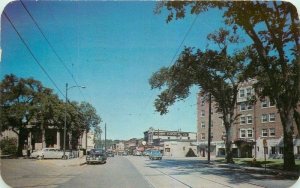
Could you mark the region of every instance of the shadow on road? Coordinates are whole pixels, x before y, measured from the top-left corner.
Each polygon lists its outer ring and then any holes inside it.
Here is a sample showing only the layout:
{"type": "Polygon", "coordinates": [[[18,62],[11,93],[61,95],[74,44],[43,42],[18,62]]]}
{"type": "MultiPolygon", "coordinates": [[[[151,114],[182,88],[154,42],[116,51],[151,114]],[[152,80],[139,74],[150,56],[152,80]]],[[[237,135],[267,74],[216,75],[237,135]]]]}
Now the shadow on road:
{"type": "Polygon", "coordinates": [[[254,180],[264,180],[268,179],[269,180],[297,180],[297,177],[281,175],[272,174],[271,172],[266,173],[263,171],[251,170],[242,168],[237,166],[233,166],[225,164],[212,164],[214,163],[209,164],[205,161],[200,161],[196,159],[194,160],[182,160],[178,159],[174,160],[170,159],[163,159],[163,162],[159,161],[149,161],[151,160],[146,161],[146,166],[151,168],[162,169],[160,170],[167,169],[173,169],[172,173],[168,173],[168,175],[187,175],[191,174],[208,175],[213,175],[226,178],[229,184],[250,183],[254,180]]]}

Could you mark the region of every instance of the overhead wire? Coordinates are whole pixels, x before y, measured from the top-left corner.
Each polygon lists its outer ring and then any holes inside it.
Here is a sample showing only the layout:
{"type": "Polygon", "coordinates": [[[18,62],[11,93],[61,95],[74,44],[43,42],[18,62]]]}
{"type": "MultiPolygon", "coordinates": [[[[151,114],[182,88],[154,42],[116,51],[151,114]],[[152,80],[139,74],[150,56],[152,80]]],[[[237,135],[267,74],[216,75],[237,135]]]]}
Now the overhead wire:
{"type": "MultiPolygon", "coordinates": [[[[185,34],[176,51],[171,60],[169,64],[169,68],[172,64],[174,64],[173,62],[182,46],[188,35],[191,31],[193,27],[196,22],[197,18],[198,18],[199,14],[197,14],[192,22],[192,23],[189,28],[185,34]]],[[[154,94],[152,94],[149,98],[149,99],[146,104],[147,107],[154,94]]]]}
{"type": "Polygon", "coordinates": [[[59,62],[61,62],[64,67],[70,75],[72,78],[72,79],[79,90],[81,94],[84,99],[85,101],[86,99],[83,94],[78,83],[75,79],[74,76],[70,70],[67,66],[63,61],[61,57],[60,57],[56,51],[53,46],[47,38],[45,34],[39,25],[30,12],[22,0],[20,0],[21,3],[24,8],[34,23],[38,29],[49,46],[57,58],[58,58],[59,62]]]}
{"type": "Polygon", "coordinates": [[[35,56],[30,48],[15,26],[12,22],[8,15],[7,15],[5,11],[3,11],[3,14],[9,22],[19,37],[21,41],[27,49],[35,61],[39,66],[51,82],[54,86],[59,92],[63,97],[65,97],[64,93],[61,91],[55,82],[51,77],[44,67],[41,64],[35,56]]]}
{"type": "MultiPolygon", "coordinates": [[[[61,91],[55,82],[51,77],[50,75],[38,60],[34,54],[33,53],[29,46],[19,32],[9,17],[6,13],[7,12],[3,11],[3,14],[11,25],[13,29],[14,29],[21,41],[29,52],[35,61],[39,66],[41,69],[45,74],[54,86],[65,99],[65,94],[61,91]]],[[[76,110],[77,110],[76,106],[68,101],[65,102],[68,103],[76,110]]],[[[82,114],[79,110],[78,113],[78,114],[82,114]]]]}

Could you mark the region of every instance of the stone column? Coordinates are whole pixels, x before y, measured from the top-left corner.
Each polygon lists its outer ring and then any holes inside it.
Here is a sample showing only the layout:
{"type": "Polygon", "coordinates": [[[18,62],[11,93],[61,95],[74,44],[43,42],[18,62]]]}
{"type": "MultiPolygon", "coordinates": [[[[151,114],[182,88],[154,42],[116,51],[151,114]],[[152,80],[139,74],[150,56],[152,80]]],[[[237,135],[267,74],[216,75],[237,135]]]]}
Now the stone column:
{"type": "Polygon", "coordinates": [[[67,133],[69,134],[69,148],[67,149],[72,149],[72,133],[71,132],[67,133]]]}
{"type": "Polygon", "coordinates": [[[61,149],[60,138],[60,132],[61,131],[57,130],[57,143],[58,149],[61,149]]]}
{"type": "Polygon", "coordinates": [[[42,148],[45,148],[46,146],[45,132],[45,130],[43,127],[41,131],[42,131],[42,148]]]}

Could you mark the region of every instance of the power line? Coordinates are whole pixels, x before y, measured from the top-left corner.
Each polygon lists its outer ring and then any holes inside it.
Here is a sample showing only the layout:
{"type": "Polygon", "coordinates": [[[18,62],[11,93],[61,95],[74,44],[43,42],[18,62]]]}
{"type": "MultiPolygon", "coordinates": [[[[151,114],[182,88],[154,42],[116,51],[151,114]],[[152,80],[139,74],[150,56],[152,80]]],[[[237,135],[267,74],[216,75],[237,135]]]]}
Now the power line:
{"type": "Polygon", "coordinates": [[[46,41],[48,45],[49,45],[51,49],[54,53],[55,55],[58,59],[63,65],[64,67],[71,76],[74,82],[78,88],[81,94],[85,101],[86,99],[83,94],[78,83],[75,79],[72,73],[65,63],[64,63],[62,59],[58,54],[51,43],[50,42],[47,38],[45,34],[42,30],[38,23],[37,22],[29,11],[26,6],[23,2],[24,1],[20,0],[21,3],[24,8],[36,26],[46,41]]]}
{"type": "Polygon", "coordinates": [[[48,73],[45,69],[40,63],[31,50],[28,45],[18,31],[15,26],[12,22],[4,10],[3,13],[6,18],[12,26],[15,31],[19,37],[22,42],[25,46],[31,55],[34,59],[35,61],[46,75],[55,87],[64,98],[65,96],[61,90],[59,88],[55,82],[48,73]]]}
{"type": "MultiPolygon", "coordinates": [[[[191,25],[184,36],[180,44],[171,60],[169,64],[169,67],[172,65],[174,60],[182,46],[188,35],[192,29],[194,25],[195,24],[199,14],[197,14],[193,21],[191,25]]],[[[150,101],[153,96],[153,93],[147,102],[146,105],[147,107],[150,101]]]]}
{"type": "Polygon", "coordinates": [[[186,38],[190,32],[194,25],[197,19],[199,14],[197,14],[188,30],[187,31],[182,40],[173,57],[171,61],[169,67],[172,63],[173,65],[173,62],[178,53],[182,46],[186,38]]]}

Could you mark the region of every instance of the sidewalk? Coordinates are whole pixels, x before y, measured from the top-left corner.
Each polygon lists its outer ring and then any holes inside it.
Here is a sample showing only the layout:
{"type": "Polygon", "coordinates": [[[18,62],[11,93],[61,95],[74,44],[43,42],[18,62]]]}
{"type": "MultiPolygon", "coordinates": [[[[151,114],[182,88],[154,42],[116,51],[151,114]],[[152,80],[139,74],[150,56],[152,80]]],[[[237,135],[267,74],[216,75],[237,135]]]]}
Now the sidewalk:
{"type": "Polygon", "coordinates": [[[282,176],[293,177],[297,178],[300,177],[300,168],[297,173],[297,171],[287,171],[276,169],[272,169],[267,167],[266,169],[263,167],[254,167],[242,165],[236,164],[228,164],[220,162],[216,162],[214,159],[210,161],[212,164],[217,166],[231,168],[239,169],[243,169],[249,171],[255,172],[263,174],[278,175],[282,176]]]}
{"type": "Polygon", "coordinates": [[[37,160],[37,162],[42,163],[51,163],[49,164],[54,165],[63,167],[76,166],[81,166],[85,164],[86,164],[86,158],[85,156],[81,156],[83,157],[69,159],[65,160],[61,159],[49,159],[37,160]]]}
{"type": "MultiPolygon", "coordinates": [[[[250,172],[254,172],[262,174],[276,175],[290,177],[299,178],[300,176],[300,168],[297,173],[297,171],[287,171],[275,169],[271,169],[267,167],[265,171],[265,168],[263,167],[254,167],[236,164],[228,164],[221,162],[215,161],[215,159],[216,158],[212,157],[210,163],[210,165],[218,166],[219,167],[230,168],[239,169],[243,169],[250,172]]],[[[168,159],[173,160],[171,159],[188,160],[197,160],[204,164],[207,164],[207,158],[199,157],[187,157],[189,158],[184,157],[180,158],[168,157],[164,157],[164,159],[168,159]]]]}

